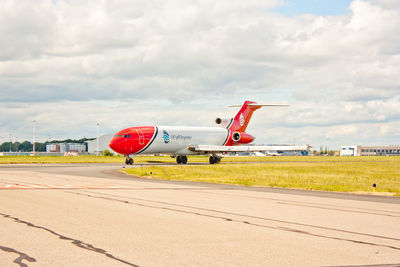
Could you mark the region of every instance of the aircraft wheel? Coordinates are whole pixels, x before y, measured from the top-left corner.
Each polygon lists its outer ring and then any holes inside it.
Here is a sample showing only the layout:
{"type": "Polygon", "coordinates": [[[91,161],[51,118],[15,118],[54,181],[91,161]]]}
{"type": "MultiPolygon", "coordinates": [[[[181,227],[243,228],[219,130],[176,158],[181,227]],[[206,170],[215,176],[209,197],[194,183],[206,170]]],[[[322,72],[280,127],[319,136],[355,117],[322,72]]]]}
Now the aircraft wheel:
{"type": "Polygon", "coordinates": [[[134,161],[132,158],[129,158],[129,165],[133,165],[134,161]]]}
{"type": "Polygon", "coordinates": [[[125,160],[125,164],[128,165],[129,165],[129,158],[126,158],[125,160]]]}
{"type": "Polygon", "coordinates": [[[215,157],[214,156],[210,156],[209,161],[210,164],[215,164],[216,162],[215,161],[215,157]]]}
{"type": "Polygon", "coordinates": [[[221,158],[220,157],[216,157],[217,161],[217,163],[220,163],[221,162],[221,158]]]}
{"type": "Polygon", "coordinates": [[[188,160],[187,157],[188,156],[182,156],[182,160],[181,158],[182,164],[186,164],[188,160]]]}
{"type": "Polygon", "coordinates": [[[179,165],[180,164],[182,163],[182,158],[179,154],[179,156],[177,156],[176,161],[179,165]]]}

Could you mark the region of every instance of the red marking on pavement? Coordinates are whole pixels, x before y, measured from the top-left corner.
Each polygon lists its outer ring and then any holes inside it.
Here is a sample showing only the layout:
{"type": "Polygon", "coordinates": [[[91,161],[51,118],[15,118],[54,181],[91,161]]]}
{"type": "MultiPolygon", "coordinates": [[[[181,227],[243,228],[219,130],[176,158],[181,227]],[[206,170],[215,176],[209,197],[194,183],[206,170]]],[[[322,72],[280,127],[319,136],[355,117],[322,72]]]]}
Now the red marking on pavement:
{"type": "Polygon", "coordinates": [[[51,185],[31,184],[0,184],[0,190],[3,189],[123,189],[123,187],[118,186],[98,185],[51,185]]]}

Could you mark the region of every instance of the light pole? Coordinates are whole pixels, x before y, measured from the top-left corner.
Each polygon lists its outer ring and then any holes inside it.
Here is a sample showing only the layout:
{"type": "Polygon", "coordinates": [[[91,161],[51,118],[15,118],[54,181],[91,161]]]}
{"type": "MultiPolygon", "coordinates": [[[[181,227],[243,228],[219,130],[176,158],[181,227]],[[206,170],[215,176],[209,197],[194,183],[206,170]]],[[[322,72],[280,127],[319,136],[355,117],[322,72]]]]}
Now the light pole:
{"type": "Polygon", "coordinates": [[[96,151],[96,155],[99,156],[99,122],[97,122],[97,135],[96,142],[97,140],[96,151]]]}
{"type": "Polygon", "coordinates": [[[36,131],[36,120],[33,120],[33,156],[35,156],[35,147],[36,131]]]}

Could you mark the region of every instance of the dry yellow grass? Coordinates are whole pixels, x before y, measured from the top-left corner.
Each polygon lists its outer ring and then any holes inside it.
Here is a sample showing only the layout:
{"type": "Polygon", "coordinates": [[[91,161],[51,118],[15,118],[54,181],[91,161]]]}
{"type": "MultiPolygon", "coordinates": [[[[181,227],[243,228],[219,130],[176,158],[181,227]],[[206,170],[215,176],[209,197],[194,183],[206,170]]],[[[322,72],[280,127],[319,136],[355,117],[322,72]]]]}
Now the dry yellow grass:
{"type": "MultiPolygon", "coordinates": [[[[78,156],[0,156],[0,164],[11,164],[34,163],[123,163],[125,159],[120,156],[114,156],[110,157],[104,156],[80,155],[78,156]]],[[[325,157],[321,156],[317,157],[283,157],[277,156],[279,157],[224,157],[221,162],[387,162],[385,163],[400,161],[400,157],[325,157]]],[[[173,163],[177,161],[169,156],[135,156],[135,163],[173,163]]],[[[188,156],[188,163],[195,162],[199,163],[204,162],[208,162],[208,156],[188,156]]]]}
{"type": "Polygon", "coordinates": [[[317,160],[312,157],[297,157],[297,159],[293,158],[284,162],[257,163],[251,164],[228,164],[193,166],[150,166],[127,169],[126,172],[135,176],[148,177],[159,179],[193,181],[217,183],[236,184],[251,186],[265,186],[332,191],[349,192],[373,192],[374,188],[372,186],[375,182],[377,192],[386,192],[400,195],[400,157],[352,158],[329,158],[334,160],[329,161],[322,159],[317,160]],[[299,158],[306,162],[296,162],[299,158]]]}
{"type": "MultiPolygon", "coordinates": [[[[373,192],[372,184],[377,184],[376,191],[392,193],[400,196],[400,157],[225,157],[222,162],[231,162],[236,164],[226,164],[191,166],[187,165],[165,166],[150,166],[125,170],[130,174],[158,179],[183,180],[218,183],[237,184],[252,186],[261,186],[284,187],[319,190],[350,192],[360,191],[365,192],[373,192]],[[241,164],[236,162],[255,162],[252,164],[241,164]]],[[[0,164],[45,163],[123,163],[125,158],[118,156],[109,157],[99,156],[0,156],[0,164]]],[[[176,159],[166,156],[137,156],[134,163],[173,163],[176,159]]],[[[208,156],[189,156],[189,162],[208,162],[208,156]]]]}
{"type": "Polygon", "coordinates": [[[123,162],[125,158],[120,157],[90,156],[83,155],[81,156],[0,156],[0,164],[25,164],[23,163],[34,164],[69,163],[112,163],[123,162]]]}

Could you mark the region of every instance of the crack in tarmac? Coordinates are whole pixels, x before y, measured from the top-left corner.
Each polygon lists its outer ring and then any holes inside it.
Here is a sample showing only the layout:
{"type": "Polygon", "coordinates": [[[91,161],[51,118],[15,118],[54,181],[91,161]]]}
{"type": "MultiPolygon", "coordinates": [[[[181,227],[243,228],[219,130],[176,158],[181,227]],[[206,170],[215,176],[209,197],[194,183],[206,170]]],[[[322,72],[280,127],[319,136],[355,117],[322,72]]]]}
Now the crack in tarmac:
{"type": "MultiPolygon", "coordinates": [[[[286,221],[270,218],[261,217],[257,216],[250,215],[231,212],[222,211],[211,209],[204,208],[185,205],[160,201],[150,200],[146,199],[115,195],[113,194],[96,192],[95,194],[99,195],[103,195],[115,197],[124,198],[154,203],[167,205],[180,207],[212,212],[230,215],[245,217],[249,218],[262,220],[288,224],[297,226],[301,226],[314,228],[339,232],[350,234],[354,234],[358,235],[390,240],[400,241],[400,239],[391,237],[377,235],[362,233],[346,230],[327,227],[315,225],[301,223],[286,221]]],[[[93,192],[85,191],[81,191],[87,193],[91,193],[93,192]]],[[[67,192],[70,193],[75,193],[73,192],[67,192]]]]}
{"type": "Polygon", "coordinates": [[[6,252],[18,254],[19,256],[13,262],[17,264],[22,267],[26,267],[29,266],[21,261],[26,260],[30,262],[36,262],[36,259],[32,257],[31,257],[24,253],[16,250],[15,249],[3,246],[0,245],[0,250],[2,250],[6,252]]]}
{"type": "MultiPolygon", "coordinates": [[[[101,254],[102,254],[107,257],[125,264],[132,266],[139,266],[137,265],[129,262],[122,259],[116,257],[109,253],[108,254],[106,250],[99,248],[98,248],[90,244],[70,237],[64,236],[52,230],[42,226],[38,226],[34,224],[20,219],[7,214],[1,213],[0,214],[0,215],[4,217],[4,218],[11,219],[15,222],[27,225],[28,227],[32,227],[44,230],[58,237],[59,239],[64,240],[71,241],[72,244],[80,248],[95,252],[101,254]]],[[[27,265],[23,265],[21,266],[25,266],[27,265]]]]}
{"type": "MultiPolygon", "coordinates": [[[[383,211],[383,213],[387,213],[400,214],[400,212],[389,210],[374,209],[366,208],[351,207],[339,205],[324,204],[324,209],[333,209],[333,210],[337,209],[343,211],[352,211],[362,213],[373,214],[378,215],[389,216],[391,215],[382,214],[383,211]],[[380,213],[375,213],[377,212],[382,212],[380,213]]],[[[297,204],[306,206],[309,205],[315,205],[315,206],[320,205],[320,203],[308,202],[300,201],[277,199],[279,198],[264,197],[250,196],[238,195],[241,197],[245,197],[251,199],[272,200],[278,202],[276,203],[283,202],[280,204],[295,205],[297,204]]],[[[220,192],[215,192],[209,191],[211,192],[201,192],[207,194],[219,195],[234,196],[238,196],[232,194],[220,192]]],[[[400,216],[392,215],[394,217],[400,217],[400,216]]]]}
{"type": "Polygon", "coordinates": [[[283,201],[277,201],[276,203],[284,205],[297,206],[314,208],[319,209],[327,210],[331,210],[345,212],[357,213],[364,214],[376,215],[380,216],[395,217],[399,218],[400,216],[394,215],[389,214],[377,213],[362,211],[346,209],[336,208],[325,207],[314,205],[298,204],[290,203],[283,201]]]}
{"type": "Polygon", "coordinates": [[[248,225],[266,228],[277,230],[302,234],[334,240],[345,241],[360,244],[382,247],[384,247],[396,250],[400,250],[400,247],[397,247],[389,245],[385,245],[369,242],[358,240],[337,237],[318,234],[291,228],[272,226],[265,225],[254,223],[247,221],[234,219],[226,217],[214,215],[191,211],[182,210],[173,208],[162,207],[139,203],[131,202],[127,200],[122,200],[109,197],[86,194],[75,192],[67,191],[67,193],[75,194],[77,195],[95,198],[118,202],[144,207],[150,208],[159,209],[194,215],[224,220],[225,221],[243,223],[248,225]]]}

